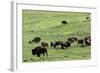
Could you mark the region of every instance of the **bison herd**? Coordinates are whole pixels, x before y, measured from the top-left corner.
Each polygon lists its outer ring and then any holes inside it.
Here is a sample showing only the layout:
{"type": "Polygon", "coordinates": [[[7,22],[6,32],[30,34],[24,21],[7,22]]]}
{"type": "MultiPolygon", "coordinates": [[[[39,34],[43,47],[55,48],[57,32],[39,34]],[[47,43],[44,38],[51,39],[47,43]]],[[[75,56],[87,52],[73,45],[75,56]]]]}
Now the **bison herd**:
{"type": "MultiPolygon", "coordinates": [[[[91,46],[91,38],[92,37],[88,36],[81,39],[76,38],[78,37],[70,37],[65,40],[66,41],[56,41],[48,42],[50,43],[38,41],[39,39],[40,39],[42,38],[38,37],[39,38],[35,37],[35,40],[38,40],[36,41],[35,42],[37,43],[37,41],[40,42],[42,44],[38,46],[33,49],[32,50],[32,55],[37,55],[35,56],[40,57],[42,54],[44,58],[45,55],[48,56],[48,51],[47,50],[49,49],[47,49],[49,45],[51,48],[57,49],[58,49],[58,48],[63,50],[67,49],[72,46],[72,44],[76,42],[76,43],[80,45],[80,47],[91,46]]],[[[29,43],[30,45],[30,40],[29,43]]]]}
{"type": "MultiPolygon", "coordinates": [[[[28,43],[30,44],[35,43],[39,43],[40,41],[41,45],[38,46],[33,49],[32,50],[32,55],[37,55],[35,56],[40,57],[42,54],[44,58],[45,54],[48,58],[48,48],[47,50],[48,46],[55,49],[59,49],[58,48],[63,50],[68,49],[72,46],[72,44],[76,42],[76,43],[80,45],[80,47],[91,46],[91,37],[89,36],[87,36],[85,37],[81,39],[80,39],[76,37],[70,37],[63,41],[59,40],[55,41],[52,41],[48,43],[49,42],[41,42],[41,38],[40,37],[36,37],[29,41],[28,43]]],[[[68,24],[69,23],[65,20],[64,20],[60,23],[64,24],[68,24]]],[[[87,21],[90,17],[86,17],[87,21]]],[[[32,30],[32,32],[33,32],[33,31],[32,30]]]]}

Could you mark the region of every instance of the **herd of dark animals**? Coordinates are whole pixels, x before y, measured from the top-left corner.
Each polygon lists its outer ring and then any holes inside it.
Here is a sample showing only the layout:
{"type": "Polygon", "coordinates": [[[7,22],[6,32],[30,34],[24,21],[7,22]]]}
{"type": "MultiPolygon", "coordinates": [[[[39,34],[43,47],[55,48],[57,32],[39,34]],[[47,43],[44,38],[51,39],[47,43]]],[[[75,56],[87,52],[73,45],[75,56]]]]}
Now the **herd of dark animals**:
{"type": "MultiPolygon", "coordinates": [[[[48,58],[48,51],[47,50],[48,46],[50,46],[56,49],[58,48],[56,47],[60,47],[62,50],[69,49],[67,48],[71,47],[71,46],[74,42],[78,42],[76,43],[80,44],[80,47],[91,46],[91,37],[90,36],[86,36],[88,37],[84,37],[83,39],[78,39],[75,37],[70,37],[65,41],[56,41],[48,43],[46,42],[41,42],[41,46],[38,46],[33,49],[32,50],[32,55],[37,55],[35,56],[40,57],[42,54],[44,58],[44,56],[45,54],[48,58]]],[[[39,40],[39,37],[38,38],[39,40]]]]}
{"type": "MultiPolygon", "coordinates": [[[[41,46],[38,46],[33,49],[32,50],[32,55],[36,55],[38,57],[40,57],[42,54],[44,58],[45,54],[48,58],[48,53],[47,48],[49,45],[54,48],[57,49],[57,47],[59,47],[64,50],[67,48],[67,50],[70,46],[71,48],[72,43],[77,42],[79,44],[80,44],[81,47],[90,46],[91,46],[91,37],[89,36],[85,37],[83,39],[79,39],[76,37],[70,37],[65,41],[58,41],[50,42],[49,44],[46,42],[41,42],[41,46]]],[[[34,43],[38,43],[42,40],[41,39],[40,37],[36,37],[34,38],[28,42],[30,44],[36,42],[34,43]]],[[[68,22],[64,20],[63,22],[62,20],[62,24],[67,24],[68,22]]],[[[89,17],[86,17],[86,19],[89,19],[89,17]]]]}

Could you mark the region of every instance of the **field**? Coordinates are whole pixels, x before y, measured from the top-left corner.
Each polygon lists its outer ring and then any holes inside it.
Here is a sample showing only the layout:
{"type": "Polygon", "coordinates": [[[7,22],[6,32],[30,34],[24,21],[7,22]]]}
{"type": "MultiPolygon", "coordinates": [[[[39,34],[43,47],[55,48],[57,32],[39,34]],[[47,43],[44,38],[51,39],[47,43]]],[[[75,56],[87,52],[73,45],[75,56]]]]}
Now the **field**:
{"type": "Polygon", "coordinates": [[[91,58],[91,46],[84,47],[80,47],[80,45],[76,43],[78,42],[73,43],[71,47],[68,49],[63,50],[59,48],[57,49],[55,49],[50,46],[49,45],[47,49],[48,51],[48,57],[45,56],[44,58],[42,57],[40,58],[36,56],[33,56],[31,52],[33,48],[37,47],[37,46],[41,45],[41,42],[44,41],[50,43],[51,41],[55,41],[59,40],[60,41],[64,41],[69,37],[74,36],[78,38],[78,39],[83,38],[86,36],[89,36],[91,32],[91,22],[90,18],[89,20],[86,19],[87,15],[89,18],[91,15],[90,13],[86,13],[72,12],[59,12],[45,11],[41,11],[27,10],[23,10],[22,14],[23,20],[23,62],[36,62],[53,61],[59,61],[76,60],[86,60],[91,58]],[[33,43],[31,44],[27,43],[35,37],[41,37],[42,40],[38,43],[33,43]],[[68,22],[68,24],[65,24],[65,25],[60,22],[63,20],[67,20],[68,22]]]}

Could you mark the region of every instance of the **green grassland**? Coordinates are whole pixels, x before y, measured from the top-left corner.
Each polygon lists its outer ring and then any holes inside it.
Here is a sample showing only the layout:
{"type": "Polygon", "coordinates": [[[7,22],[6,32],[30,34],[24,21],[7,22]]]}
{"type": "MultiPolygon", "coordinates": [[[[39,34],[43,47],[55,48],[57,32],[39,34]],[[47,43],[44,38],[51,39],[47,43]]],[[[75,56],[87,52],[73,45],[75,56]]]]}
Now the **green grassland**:
{"type": "Polygon", "coordinates": [[[85,18],[88,16],[90,17],[91,14],[89,13],[70,12],[61,12],[45,11],[41,11],[27,10],[23,10],[22,14],[23,20],[23,62],[38,62],[43,61],[41,62],[48,61],[57,61],[74,60],[86,60],[91,58],[91,48],[90,46],[86,47],[80,47],[80,45],[76,43],[72,44],[72,46],[67,50],[68,49],[63,50],[59,49],[55,49],[49,46],[47,49],[48,49],[48,58],[46,57],[42,58],[38,58],[38,57],[32,55],[31,50],[37,46],[39,46],[41,42],[37,43],[35,43],[29,44],[28,41],[34,39],[32,38],[39,36],[37,37],[41,37],[42,41],[44,41],[50,43],[52,41],[56,41],[58,40],[63,41],[67,39],[69,37],[74,36],[80,39],[81,38],[85,37],[86,36],[90,35],[91,31],[91,23],[90,19],[88,20],[85,18]],[[67,20],[68,22],[68,24],[61,24],[62,19],[63,20],[67,20]],[[31,32],[32,31],[34,32],[31,32]]]}

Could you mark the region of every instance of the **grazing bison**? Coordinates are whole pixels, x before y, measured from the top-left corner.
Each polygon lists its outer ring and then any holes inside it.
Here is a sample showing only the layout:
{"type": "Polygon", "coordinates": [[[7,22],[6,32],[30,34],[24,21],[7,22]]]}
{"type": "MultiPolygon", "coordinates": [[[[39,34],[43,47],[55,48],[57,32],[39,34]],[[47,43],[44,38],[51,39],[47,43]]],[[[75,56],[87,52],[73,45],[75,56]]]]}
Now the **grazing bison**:
{"type": "Polygon", "coordinates": [[[71,46],[71,43],[68,41],[64,42],[60,41],[55,41],[55,43],[53,42],[50,43],[51,47],[58,48],[56,47],[61,47],[61,49],[63,49],[67,48],[71,46]]]}
{"type": "Polygon", "coordinates": [[[81,47],[84,47],[84,40],[83,39],[79,39],[78,42],[78,44],[81,44],[81,47]]]}
{"type": "Polygon", "coordinates": [[[77,38],[75,37],[71,37],[67,39],[70,43],[74,43],[76,40],[77,42],[77,38]]]}
{"type": "Polygon", "coordinates": [[[90,46],[91,44],[91,37],[89,36],[84,38],[85,44],[86,46],[90,46]]]}
{"type": "Polygon", "coordinates": [[[89,18],[90,17],[86,17],[87,21],[89,18]]]}
{"type": "Polygon", "coordinates": [[[48,47],[48,43],[46,42],[41,42],[41,46],[45,48],[47,48],[48,47]]]}
{"type": "Polygon", "coordinates": [[[64,21],[63,19],[62,24],[67,24],[68,23],[65,19],[64,21]]]}
{"type": "Polygon", "coordinates": [[[59,41],[55,41],[55,43],[57,46],[60,45],[61,42],[59,41]]]}
{"type": "Polygon", "coordinates": [[[30,44],[33,42],[31,41],[27,42],[30,44]]]}
{"type": "Polygon", "coordinates": [[[70,47],[71,45],[72,44],[68,41],[66,41],[67,46],[70,47]]]}
{"type": "Polygon", "coordinates": [[[42,40],[41,39],[40,37],[36,37],[34,38],[33,38],[32,42],[38,43],[42,40]]]}
{"type": "Polygon", "coordinates": [[[71,43],[67,41],[65,42],[61,42],[61,48],[63,49],[67,48],[71,46],[71,43]]]}
{"type": "Polygon", "coordinates": [[[37,55],[37,57],[40,57],[42,53],[44,58],[45,55],[48,56],[48,53],[46,48],[39,46],[33,49],[32,50],[32,55],[37,55]]]}
{"type": "Polygon", "coordinates": [[[52,42],[50,43],[51,47],[52,47],[56,48],[61,46],[61,41],[54,41],[56,42],[52,42]]]}
{"type": "Polygon", "coordinates": [[[56,47],[61,45],[61,42],[59,41],[55,41],[55,42],[53,45],[55,49],[56,47]]]}
{"type": "Polygon", "coordinates": [[[68,38],[67,40],[72,43],[75,41],[71,38],[68,38]]]}
{"type": "Polygon", "coordinates": [[[74,41],[77,41],[78,39],[76,37],[72,37],[74,41]]]}

